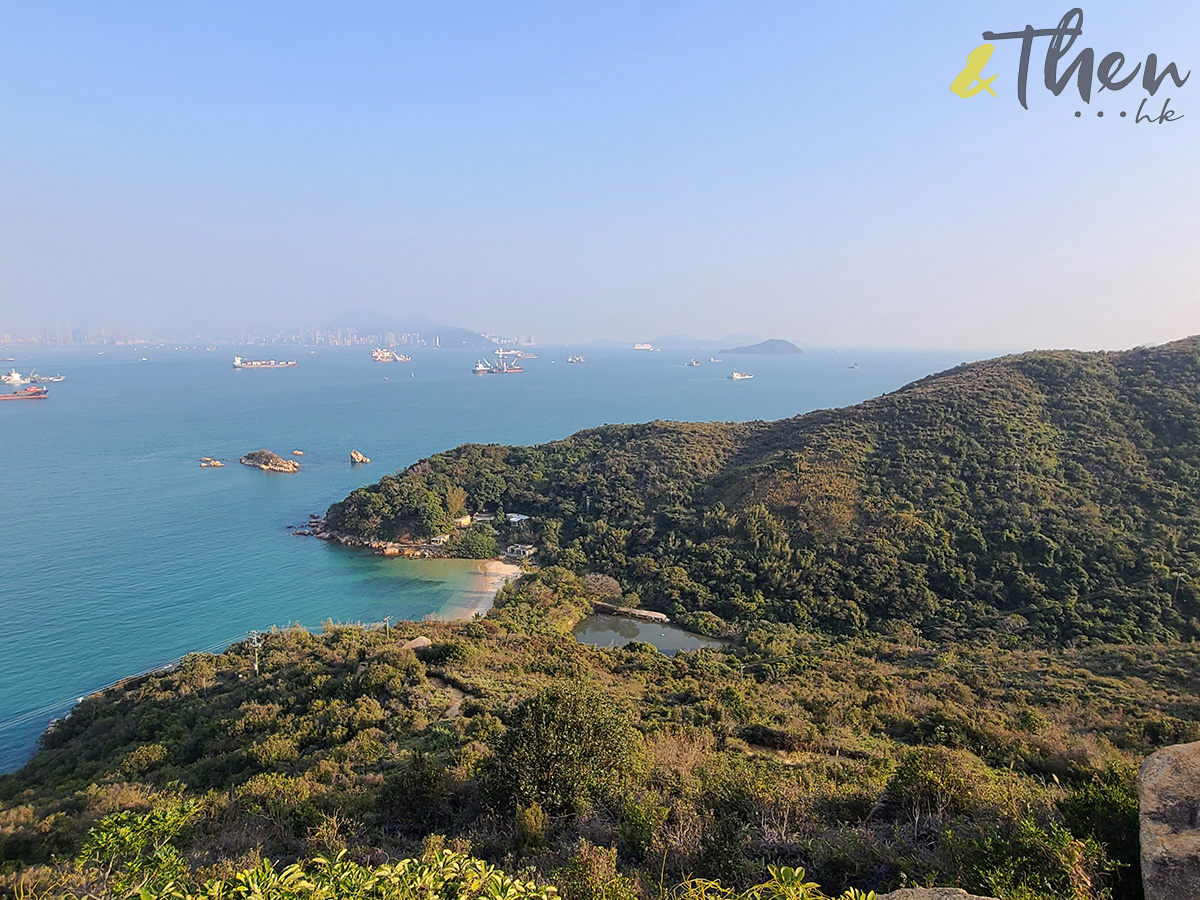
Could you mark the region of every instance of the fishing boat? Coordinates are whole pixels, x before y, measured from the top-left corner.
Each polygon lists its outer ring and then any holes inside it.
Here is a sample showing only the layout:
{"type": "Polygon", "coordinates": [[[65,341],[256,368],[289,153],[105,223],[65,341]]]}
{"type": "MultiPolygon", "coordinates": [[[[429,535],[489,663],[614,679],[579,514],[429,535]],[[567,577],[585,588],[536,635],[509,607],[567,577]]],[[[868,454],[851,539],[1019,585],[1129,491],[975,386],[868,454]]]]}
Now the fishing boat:
{"type": "Polygon", "coordinates": [[[47,388],[36,387],[31,385],[19,391],[15,391],[8,394],[0,394],[0,401],[13,400],[24,400],[41,399],[47,396],[49,392],[47,388]]]}

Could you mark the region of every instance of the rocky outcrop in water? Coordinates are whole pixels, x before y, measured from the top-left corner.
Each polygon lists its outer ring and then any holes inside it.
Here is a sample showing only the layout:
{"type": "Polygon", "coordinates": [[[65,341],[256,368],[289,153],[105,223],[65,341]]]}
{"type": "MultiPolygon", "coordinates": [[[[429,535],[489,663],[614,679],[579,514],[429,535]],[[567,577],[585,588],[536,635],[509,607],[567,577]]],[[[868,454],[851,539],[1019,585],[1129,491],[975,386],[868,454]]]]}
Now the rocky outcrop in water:
{"type": "Polygon", "coordinates": [[[266,449],[261,449],[246,454],[240,458],[239,462],[244,465],[259,468],[265,471],[288,473],[297,472],[300,468],[300,464],[293,460],[287,460],[266,449]]]}
{"type": "Polygon", "coordinates": [[[1138,782],[1142,875],[1146,900],[1172,900],[1200,897],[1200,742],[1165,747],[1148,757],[1142,766],[1138,782]]]}
{"type": "Polygon", "coordinates": [[[352,464],[361,464],[370,463],[371,459],[355,449],[352,449],[350,453],[350,460],[352,464]]]}

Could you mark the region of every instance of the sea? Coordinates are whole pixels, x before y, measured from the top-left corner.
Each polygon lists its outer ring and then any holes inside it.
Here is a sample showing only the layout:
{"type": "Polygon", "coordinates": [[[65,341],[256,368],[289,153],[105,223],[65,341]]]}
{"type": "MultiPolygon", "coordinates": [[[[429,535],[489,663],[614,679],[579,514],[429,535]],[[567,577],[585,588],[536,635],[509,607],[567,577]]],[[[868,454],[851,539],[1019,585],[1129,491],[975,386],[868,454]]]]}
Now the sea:
{"type": "Polygon", "coordinates": [[[297,623],[318,630],[325,621],[372,623],[455,615],[479,587],[478,565],[466,561],[389,559],[291,534],[309,518],[356,488],[434,453],[467,442],[530,444],[551,441],[588,427],[655,420],[718,421],[768,420],[852,404],[990,352],[810,349],[798,357],[696,356],[702,365],[688,366],[690,351],[538,346],[520,374],[474,376],[475,351],[440,348],[413,348],[411,363],[374,363],[368,347],[209,349],[141,346],[57,349],[0,346],[0,369],[66,375],[42,401],[0,402],[0,772],[13,771],[27,760],[48,723],[88,694],[128,676],[168,664],[193,651],[217,651],[252,632],[297,623]],[[239,456],[262,447],[302,463],[296,474],[273,474],[237,464],[239,456]],[[295,368],[235,370],[233,353],[250,358],[295,358],[295,368]],[[352,448],[372,459],[368,466],[349,463],[352,448]],[[201,456],[228,461],[222,468],[201,468],[201,456]],[[733,368],[755,375],[753,379],[730,380],[733,368]],[[583,364],[566,363],[576,353],[586,356],[583,364]]]}

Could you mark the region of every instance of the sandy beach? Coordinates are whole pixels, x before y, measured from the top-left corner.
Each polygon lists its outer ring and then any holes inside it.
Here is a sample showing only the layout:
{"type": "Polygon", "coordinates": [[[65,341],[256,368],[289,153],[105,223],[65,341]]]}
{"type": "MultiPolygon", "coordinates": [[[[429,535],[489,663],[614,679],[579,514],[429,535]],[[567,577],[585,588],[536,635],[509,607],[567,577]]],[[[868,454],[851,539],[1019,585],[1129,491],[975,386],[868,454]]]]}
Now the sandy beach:
{"type": "Polygon", "coordinates": [[[521,570],[518,565],[493,559],[477,561],[474,576],[474,584],[460,598],[432,617],[442,621],[456,621],[473,619],[477,615],[486,615],[493,605],[495,594],[505,583],[521,574],[521,570]]]}

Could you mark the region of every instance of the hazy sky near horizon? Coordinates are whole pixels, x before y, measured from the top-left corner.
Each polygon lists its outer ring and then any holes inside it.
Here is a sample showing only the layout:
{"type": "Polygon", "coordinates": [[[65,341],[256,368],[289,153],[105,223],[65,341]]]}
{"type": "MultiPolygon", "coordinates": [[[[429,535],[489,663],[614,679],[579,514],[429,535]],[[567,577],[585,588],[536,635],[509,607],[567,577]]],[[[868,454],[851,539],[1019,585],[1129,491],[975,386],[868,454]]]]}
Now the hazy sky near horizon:
{"type": "MultiPolygon", "coordinates": [[[[1134,123],[1143,88],[1098,92],[1086,106],[1072,85],[1056,99],[1040,83],[1047,40],[1035,42],[1026,111],[1015,99],[1018,41],[1001,41],[986,70],[999,95],[961,99],[948,88],[984,32],[1055,26],[1070,5],[1019,0],[1003,4],[734,2],[476,3],[30,3],[0,3],[0,332],[39,332],[46,326],[146,328],[161,333],[322,326],[343,310],[420,311],[455,324],[552,340],[643,339],[664,332],[706,337],[746,331],[820,345],[1118,348],[1200,333],[1199,173],[1200,73],[1178,89],[1169,79],[1145,107],[1156,115],[1167,97],[1181,121],[1134,123]]],[[[1133,3],[1085,3],[1083,35],[1071,50],[1124,51],[1127,71],[1151,52],[1185,72],[1200,67],[1200,4],[1190,1],[1133,3]]]]}

